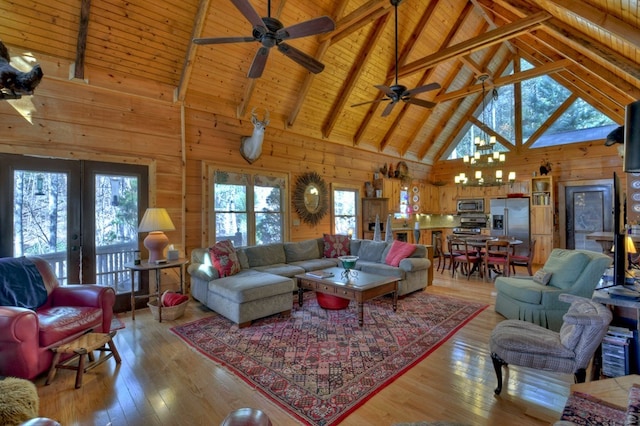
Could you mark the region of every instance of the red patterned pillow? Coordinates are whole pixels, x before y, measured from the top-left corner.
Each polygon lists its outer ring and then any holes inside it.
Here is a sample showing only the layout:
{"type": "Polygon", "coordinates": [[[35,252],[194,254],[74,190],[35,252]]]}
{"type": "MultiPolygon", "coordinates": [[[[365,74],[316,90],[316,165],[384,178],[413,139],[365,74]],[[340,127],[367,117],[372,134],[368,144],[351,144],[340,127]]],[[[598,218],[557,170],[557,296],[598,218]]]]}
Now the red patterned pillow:
{"type": "Polygon", "coordinates": [[[414,244],[394,240],[390,249],[385,259],[385,263],[392,266],[398,266],[401,260],[408,257],[415,251],[416,247],[414,244]]]}
{"type": "Polygon", "coordinates": [[[241,270],[240,263],[233,244],[230,240],[225,240],[217,243],[208,249],[212,263],[221,277],[231,276],[237,273],[241,270]]]}
{"type": "Polygon", "coordinates": [[[348,235],[337,235],[323,234],[324,242],[324,258],[336,258],[340,256],[349,255],[350,253],[350,240],[348,235]]]}

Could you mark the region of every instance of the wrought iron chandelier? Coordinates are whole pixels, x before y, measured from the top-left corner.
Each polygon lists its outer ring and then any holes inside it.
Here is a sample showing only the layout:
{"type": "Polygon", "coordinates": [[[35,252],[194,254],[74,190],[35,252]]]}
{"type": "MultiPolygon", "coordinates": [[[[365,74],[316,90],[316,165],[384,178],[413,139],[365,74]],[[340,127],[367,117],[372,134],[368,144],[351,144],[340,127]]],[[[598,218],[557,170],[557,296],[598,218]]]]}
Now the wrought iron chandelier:
{"type": "MultiPolygon", "coordinates": [[[[502,168],[506,161],[506,153],[496,150],[496,137],[492,135],[490,137],[487,131],[486,108],[485,102],[486,98],[486,94],[485,81],[490,77],[486,74],[479,76],[482,86],[482,131],[483,137],[477,136],[474,139],[474,150],[473,155],[465,155],[462,162],[469,167],[471,177],[468,177],[464,171],[454,177],[454,183],[469,186],[499,186],[515,182],[516,174],[512,171],[508,172],[505,180],[502,168]],[[482,169],[486,169],[484,175],[482,169]]],[[[497,98],[497,92],[494,88],[493,94],[493,98],[497,98]]]]}

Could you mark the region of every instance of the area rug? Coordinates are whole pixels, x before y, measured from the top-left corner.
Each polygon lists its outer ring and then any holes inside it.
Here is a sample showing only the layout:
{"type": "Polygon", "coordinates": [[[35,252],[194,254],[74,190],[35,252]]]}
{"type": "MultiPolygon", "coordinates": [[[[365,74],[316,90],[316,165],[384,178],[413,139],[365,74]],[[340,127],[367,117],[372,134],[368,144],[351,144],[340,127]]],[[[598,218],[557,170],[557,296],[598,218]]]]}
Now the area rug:
{"type": "Polygon", "coordinates": [[[250,327],[240,329],[226,318],[216,315],[170,329],[205,356],[221,364],[285,409],[305,425],[334,425],[441,345],[458,330],[488,306],[424,293],[415,293],[398,301],[397,313],[392,311],[390,297],[384,297],[365,303],[363,327],[359,327],[356,307],[353,301],[346,310],[324,310],[318,306],[314,293],[305,293],[304,305],[299,307],[296,299],[290,318],[277,315],[254,322],[250,327]]]}
{"type": "Polygon", "coordinates": [[[112,318],[110,331],[114,331],[118,330],[126,328],[125,327],[125,323],[119,318],[114,315],[112,318]]]}
{"type": "Polygon", "coordinates": [[[621,425],[625,425],[626,411],[614,405],[608,403],[602,400],[587,394],[579,392],[572,392],[568,399],[562,414],[561,420],[571,422],[576,425],[621,425]]]}

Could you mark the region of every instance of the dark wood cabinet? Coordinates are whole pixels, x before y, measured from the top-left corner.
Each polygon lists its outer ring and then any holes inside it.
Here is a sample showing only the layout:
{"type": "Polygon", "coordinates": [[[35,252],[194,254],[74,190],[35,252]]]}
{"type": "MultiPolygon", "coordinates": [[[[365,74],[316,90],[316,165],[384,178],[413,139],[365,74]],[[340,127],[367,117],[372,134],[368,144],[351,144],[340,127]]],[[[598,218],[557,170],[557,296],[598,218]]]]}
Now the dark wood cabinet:
{"type": "Polygon", "coordinates": [[[376,216],[378,216],[382,227],[386,226],[387,217],[389,213],[388,207],[389,199],[387,198],[362,198],[362,221],[363,223],[362,230],[363,228],[362,239],[370,239],[373,235],[373,228],[369,229],[371,224],[375,224],[376,216]]]}

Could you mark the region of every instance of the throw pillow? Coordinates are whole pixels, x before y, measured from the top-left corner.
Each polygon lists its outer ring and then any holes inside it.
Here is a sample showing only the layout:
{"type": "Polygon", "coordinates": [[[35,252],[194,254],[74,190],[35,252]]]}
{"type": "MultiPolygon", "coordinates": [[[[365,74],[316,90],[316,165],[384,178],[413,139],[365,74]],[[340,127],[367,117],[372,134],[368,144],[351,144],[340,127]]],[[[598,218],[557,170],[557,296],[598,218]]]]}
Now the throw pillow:
{"type": "Polygon", "coordinates": [[[324,244],[324,254],[323,252],[325,258],[335,258],[346,255],[350,255],[350,240],[348,235],[337,235],[323,234],[324,244]]]}
{"type": "Polygon", "coordinates": [[[539,284],[543,285],[547,285],[549,282],[551,278],[552,274],[552,272],[545,271],[544,269],[540,269],[535,273],[533,277],[533,281],[539,284]]]}
{"type": "Polygon", "coordinates": [[[175,306],[183,303],[188,300],[188,296],[173,292],[167,289],[161,296],[161,306],[166,307],[175,306]]]}
{"type": "Polygon", "coordinates": [[[394,240],[388,253],[385,260],[386,264],[397,267],[402,259],[409,257],[415,250],[416,246],[412,244],[395,240],[394,240]]]}
{"type": "Polygon", "coordinates": [[[213,246],[209,248],[209,251],[212,263],[218,272],[220,277],[224,277],[234,275],[240,271],[240,264],[235,249],[231,240],[225,240],[217,243],[213,246]]]}
{"type": "Polygon", "coordinates": [[[568,289],[573,285],[584,270],[590,261],[590,257],[584,253],[572,250],[564,249],[554,249],[542,268],[546,271],[552,272],[552,276],[549,285],[562,289],[568,289]]]}

